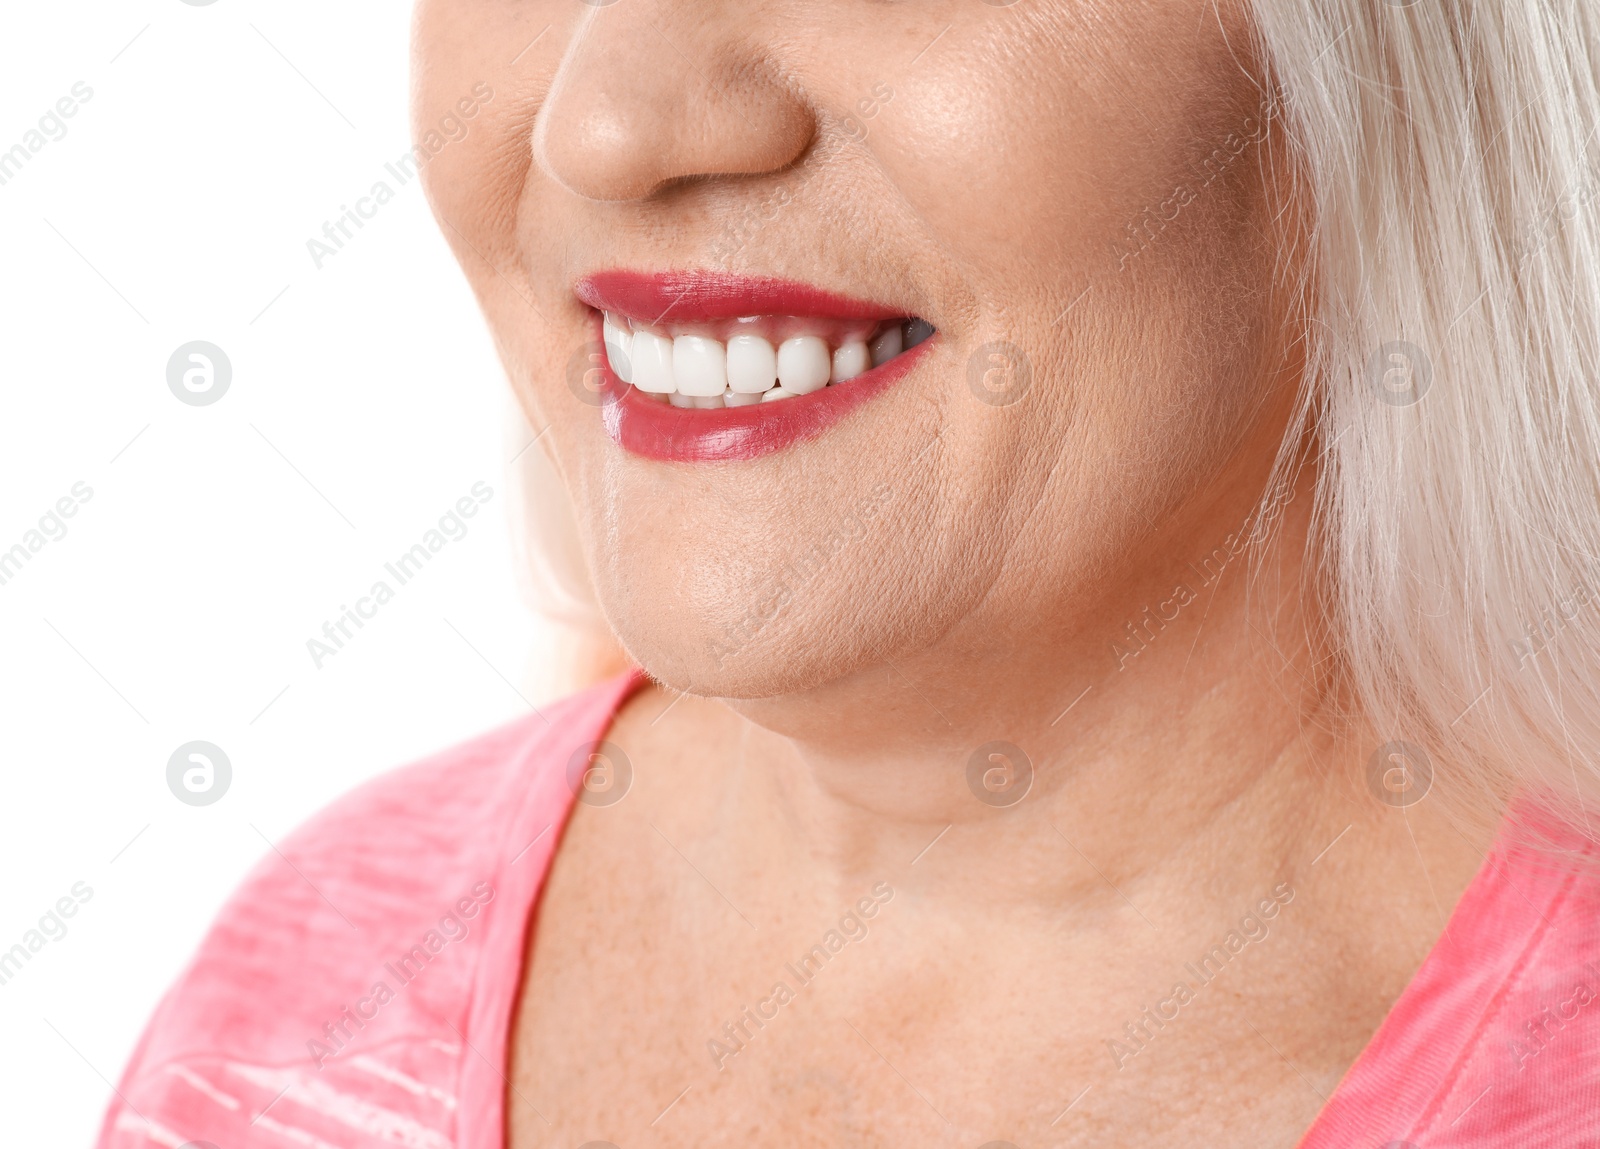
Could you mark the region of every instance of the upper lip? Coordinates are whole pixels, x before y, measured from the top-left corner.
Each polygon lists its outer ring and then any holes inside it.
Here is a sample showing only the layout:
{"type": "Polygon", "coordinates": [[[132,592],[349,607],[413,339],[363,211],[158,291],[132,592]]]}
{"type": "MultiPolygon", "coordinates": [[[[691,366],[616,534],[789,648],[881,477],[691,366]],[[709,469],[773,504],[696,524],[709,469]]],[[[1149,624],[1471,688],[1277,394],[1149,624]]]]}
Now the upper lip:
{"type": "Polygon", "coordinates": [[[771,277],[739,275],[707,270],[636,271],[624,269],[607,269],[583,277],[574,284],[574,295],[588,306],[647,325],[709,321],[763,315],[777,315],[839,319],[882,320],[913,317],[908,311],[834,293],[803,283],[771,277]]]}

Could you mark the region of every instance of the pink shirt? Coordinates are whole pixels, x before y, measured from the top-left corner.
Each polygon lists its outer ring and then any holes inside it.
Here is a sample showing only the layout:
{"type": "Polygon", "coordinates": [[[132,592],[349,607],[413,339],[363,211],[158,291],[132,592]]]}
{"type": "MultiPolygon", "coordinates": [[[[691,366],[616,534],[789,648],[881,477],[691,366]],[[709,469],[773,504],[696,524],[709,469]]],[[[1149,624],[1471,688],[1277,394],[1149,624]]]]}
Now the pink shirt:
{"type": "MultiPolygon", "coordinates": [[[[615,679],[455,749],[368,783],[330,807],[264,859],[222,913],[188,969],[162,1001],[123,1075],[99,1136],[101,1149],[212,1143],[228,1149],[502,1149],[508,1032],[521,979],[527,924],[575,796],[567,774],[583,770],[588,745],[602,738],[618,707],[641,678],[615,679]]],[[[1451,915],[1447,930],[1302,1142],[1302,1149],[1373,1149],[1402,1142],[1421,1148],[1576,1149],[1600,1143],[1600,878],[1576,875],[1502,841],[1451,915]]],[[[1559,826],[1562,844],[1592,860],[1596,846],[1559,826]]]]}

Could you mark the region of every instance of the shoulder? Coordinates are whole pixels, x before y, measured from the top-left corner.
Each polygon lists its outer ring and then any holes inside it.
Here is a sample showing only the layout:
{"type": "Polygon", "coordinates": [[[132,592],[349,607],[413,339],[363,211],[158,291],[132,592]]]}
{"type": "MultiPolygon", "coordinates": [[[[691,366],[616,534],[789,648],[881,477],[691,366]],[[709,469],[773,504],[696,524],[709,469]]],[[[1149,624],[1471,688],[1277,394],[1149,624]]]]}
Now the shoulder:
{"type": "Polygon", "coordinates": [[[313,1137],[304,1144],[367,1145],[351,1138],[360,1128],[406,1130],[405,1143],[441,1149],[455,1142],[442,1132],[455,1120],[455,1069],[477,986],[497,955],[518,957],[526,910],[545,872],[572,796],[565,769],[574,752],[601,734],[633,680],[620,677],[358,787],[271,847],[225,906],[188,967],[162,1001],[125,1072],[102,1130],[100,1149],[207,1140],[238,1148],[313,1137]]]}
{"type": "Polygon", "coordinates": [[[1596,1082],[1600,1069],[1600,960],[1600,845],[1566,814],[1525,799],[1513,807],[1492,850],[1451,914],[1443,933],[1325,1107],[1300,1149],[1330,1149],[1393,1138],[1409,1143],[1471,1147],[1539,1146],[1543,1149],[1577,1149],[1594,1144],[1596,1082]]]}

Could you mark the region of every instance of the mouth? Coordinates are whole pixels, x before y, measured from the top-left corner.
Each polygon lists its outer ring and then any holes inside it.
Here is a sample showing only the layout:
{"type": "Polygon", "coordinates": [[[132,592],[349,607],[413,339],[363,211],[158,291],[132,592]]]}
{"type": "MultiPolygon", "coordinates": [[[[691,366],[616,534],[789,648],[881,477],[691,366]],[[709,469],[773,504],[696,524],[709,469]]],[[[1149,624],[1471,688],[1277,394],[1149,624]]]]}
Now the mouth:
{"type": "Polygon", "coordinates": [[[592,322],[605,359],[599,390],[604,428],[612,439],[631,453],[667,461],[698,462],[754,458],[815,436],[907,374],[937,331],[920,317],[787,281],[701,272],[647,274],[609,270],[580,280],[574,293],[594,310],[592,322]]]}

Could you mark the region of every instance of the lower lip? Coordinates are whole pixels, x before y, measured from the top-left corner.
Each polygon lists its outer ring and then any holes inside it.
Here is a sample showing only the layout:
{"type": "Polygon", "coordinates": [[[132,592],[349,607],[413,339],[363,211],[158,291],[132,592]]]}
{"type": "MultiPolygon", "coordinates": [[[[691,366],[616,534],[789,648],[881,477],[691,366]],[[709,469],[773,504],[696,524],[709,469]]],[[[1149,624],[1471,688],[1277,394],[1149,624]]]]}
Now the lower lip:
{"type": "MultiPolygon", "coordinates": [[[[657,460],[676,462],[715,462],[751,459],[770,454],[821,434],[862,404],[888,389],[914,366],[924,350],[938,334],[853,379],[799,396],[733,408],[683,409],[644,396],[603,365],[599,392],[603,425],[610,438],[630,453],[657,460]]],[[[601,340],[600,319],[596,315],[594,338],[601,340]]]]}

